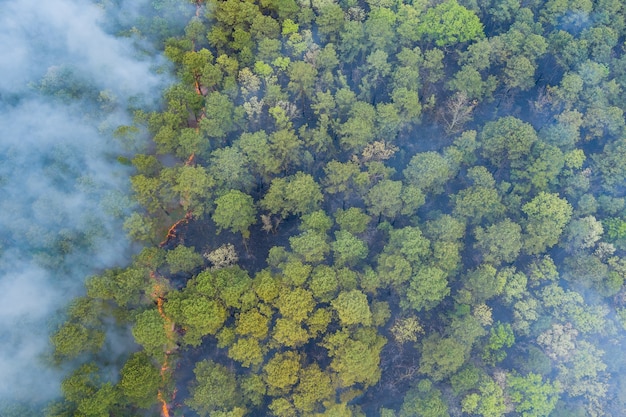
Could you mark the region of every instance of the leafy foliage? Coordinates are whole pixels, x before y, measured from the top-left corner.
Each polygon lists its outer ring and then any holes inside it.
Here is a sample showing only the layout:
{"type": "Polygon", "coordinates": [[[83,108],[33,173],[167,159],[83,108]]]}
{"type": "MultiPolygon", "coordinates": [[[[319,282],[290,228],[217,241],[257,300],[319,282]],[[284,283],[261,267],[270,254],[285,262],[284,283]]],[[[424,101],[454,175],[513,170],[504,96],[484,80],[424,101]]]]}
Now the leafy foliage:
{"type": "MultiPolygon", "coordinates": [[[[626,403],[613,377],[621,373],[615,348],[623,340],[626,231],[624,224],[624,60],[618,47],[625,31],[620,2],[515,1],[443,2],[372,0],[349,2],[274,0],[194,1],[189,23],[165,42],[165,56],[171,60],[179,81],[165,90],[160,111],[137,111],[134,125],[119,129],[120,137],[146,131],[155,144],[131,159],[135,172],[129,183],[140,208],[124,220],[130,236],[146,242],[160,242],[169,226],[177,221],[160,248],[145,249],[128,267],[104,272],[87,281],[87,296],[68,310],[67,319],[52,337],[54,360],[100,361],[111,349],[109,326],[129,329],[142,350],[106,366],[121,368],[119,383],[113,384],[95,364],[81,365],[63,383],[64,398],[48,415],[129,415],[160,402],[173,413],[183,412],[170,400],[174,387],[189,395],[181,400],[199,415],[360,416],[378,409],[383,416],[507,415],[544,416],[555,414],[618,415],[626,403]],[[171,378],[193,365],[195,377],[186,388],[171,378]],[[244,242],[231,241],[224,229],[241,234],[244,242]],[[387,395],[405,391],[403,399],[387,395]]],[[[60,83],[63,100],[80,96],[82,87],[60,83]]],[[[55,90],[58,79],[49,78],[41,86],[55,90]]],[[[59,251],[72,243],[62,238],[59,251]]]]}

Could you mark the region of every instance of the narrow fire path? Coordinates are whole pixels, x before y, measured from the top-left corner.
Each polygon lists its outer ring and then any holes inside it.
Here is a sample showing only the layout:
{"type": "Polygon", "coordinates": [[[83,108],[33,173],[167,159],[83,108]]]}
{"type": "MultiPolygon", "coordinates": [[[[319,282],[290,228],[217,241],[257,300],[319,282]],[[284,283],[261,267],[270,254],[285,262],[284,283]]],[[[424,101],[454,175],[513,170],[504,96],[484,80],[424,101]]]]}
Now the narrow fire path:
{"type": "Polygon", "coordinates": [[[168,342],[165,348],[165,357],[160,369],[160,373],[162,382],[162,388],[158,391],[157,396],[158,400],[161,405],[161,411],[162,417],[170,417],[170,408],[163,392],[163,388],[168,378],[168,373],[170,369],[169,360],[170,355],[176,350],[176,342],[175,323],[165,313],[163,306],[164,299],[167,292],[167,285],[162,282],[155,272],[151,272],[150,276],[153,282],[153,290],[151,294],[152,298],[157,304],[157,308],[160,315],[164,321],[164,328],[168,342]]]}

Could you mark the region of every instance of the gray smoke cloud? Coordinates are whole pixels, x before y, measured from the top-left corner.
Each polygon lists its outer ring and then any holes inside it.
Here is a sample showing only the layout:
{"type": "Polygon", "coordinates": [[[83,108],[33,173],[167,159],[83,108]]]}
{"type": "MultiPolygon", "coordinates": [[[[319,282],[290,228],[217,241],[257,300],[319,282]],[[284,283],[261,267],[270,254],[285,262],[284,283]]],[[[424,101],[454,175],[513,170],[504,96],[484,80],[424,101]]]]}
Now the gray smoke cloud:
{"type": "MultiPolygon", "coordinates": [[[[114,128],[129,121],[127,103],[149,103],[156,100],[166,80],[154,73],[154,66],[161,64],[157,58],[138,53],[131,39],[118,38],[103,29],[103,8],[85,0],[2,0],[0,4],[0,43],[3,47],[0,56],[0,294],[2,298],[0,305],[0,405],[13,402],[42,403],[59,395],[63,371],[51,369],[44,360],[50,349],[50,335],[59,321],[59,312],[74,297],[82,294],[84,278],[102,268],[125,264],[130,259],[130,244],[124,237],[121,218],[128,209],[128,169],[115,160],[122,151],[110,133],[114,128]]],[[[133,1],[133,8],[146,3],[133,1]]]]}

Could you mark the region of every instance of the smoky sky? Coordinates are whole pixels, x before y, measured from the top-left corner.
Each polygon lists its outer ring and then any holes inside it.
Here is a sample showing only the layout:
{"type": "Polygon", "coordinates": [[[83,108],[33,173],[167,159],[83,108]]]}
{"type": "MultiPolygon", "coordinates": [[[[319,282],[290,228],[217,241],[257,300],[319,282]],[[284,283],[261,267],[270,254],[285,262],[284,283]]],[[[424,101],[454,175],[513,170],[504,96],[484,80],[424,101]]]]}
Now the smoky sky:
{"type": "MultiPolygon", "coordinates": [[[[134,49],[135,40],[118,37],[104,30],[104,13],[101,7],[87,0],[0,0],[0,170],[0,341],[0,404],[13,401],[37,403],[47,401],[58,395],[63,371],[48,367],[45,358],[50,352],[50,335],[62,318],[62,310],[72,298],[83,293],[84,278],[104,268],[125,264],[130,258],[130,247],[122,228],[123,217],[130,207],[128,195],[128,169],[115,160],[123,151],[110,133],[116,126],[129,122],[128,105],[149,105],[156,101],[165,81],[163,77],[154,75],[159,58],[134,49]]],[[[147,2],[132,1],[134,10],[147,2]]]]}

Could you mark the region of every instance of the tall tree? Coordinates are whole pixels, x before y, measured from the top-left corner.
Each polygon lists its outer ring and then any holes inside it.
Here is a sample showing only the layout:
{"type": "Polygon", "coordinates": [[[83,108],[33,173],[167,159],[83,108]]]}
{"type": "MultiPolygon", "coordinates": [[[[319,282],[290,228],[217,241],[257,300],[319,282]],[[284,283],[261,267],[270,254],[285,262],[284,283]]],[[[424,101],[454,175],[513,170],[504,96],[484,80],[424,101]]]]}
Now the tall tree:
{"type": "Polygon", "coordinates": [[[448,0],[432,8],[429,8],[425,14],[421,19],[416,31],[430,41],[434,41],[437,46],[446,46],[478,39],[484,37],[483,26],[478,17],[474,12],[461,5],[455,0],[448,0]]]}
{"type": "Polygon", "coordinates": [[[527,253],[532,254],[538,254],[543,252],[548,248],[553,246],[557,243],[560,236],[571,217],[573,211],[572,207],[567,200],[560,198],[557,194],[553,194],[541,192],[530,201],[522,206],[522,211],[527,215],[527,220],[524,228],[526,233],[524,240],[524,247],[527,253]]]}
{"type": "Polygon", "coordinates": [[[235,232],[241,233],[243,237],[247,239],[250,235],[249,227],[256,222],[256,209],[252,197],[238,190],[231,190],[215,200],[216,207],[212,217],[213,220],[219,228],[227,228],[235,232]]]}
{"type": "Polygon", "coordinates": [[[530,152],[532,144],[537,141],[537,136],[535,130],[531,125],[511,116],[507,116],[485,124],[480,136],[482,144],[482,155],[496,167],[501,168],[510,165],[514,167],[522,163],[526,157],[530,152]]]}
{"type": "Polygon", "coordinates": [[[206,416],[211,415],[216,411],[226,411],[231,409],[240,404],[242,399],[238,389],[237,382],[234,375],[229,369],[224,366],[208,360],[204,360],[197,363],[194,369],[195,381],[191,388],[191,395],[185,402],[201,416],[206,416]]]}

